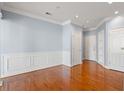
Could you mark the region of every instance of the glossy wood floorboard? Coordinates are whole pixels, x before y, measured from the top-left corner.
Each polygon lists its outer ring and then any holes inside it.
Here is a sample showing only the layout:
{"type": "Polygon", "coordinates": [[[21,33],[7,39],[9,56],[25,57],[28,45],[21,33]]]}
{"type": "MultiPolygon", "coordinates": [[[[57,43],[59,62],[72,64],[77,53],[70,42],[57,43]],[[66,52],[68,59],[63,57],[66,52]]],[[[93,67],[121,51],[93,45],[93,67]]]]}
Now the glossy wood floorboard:
{"type": "Polygon", "coordinates": [[[118,90],[124,90],[124,73],[116,71],[110,70],[104,68],[100,65],[94,62],[85,60],[83,63],[83,64],[75,66],[71,68],[68,67],[63,65],[50,68],[36,71],[24,74],[22,74],[6,78],[3,79],[4,81],[3,87],[1,87],[1,90],[8,90],[23,91],[27,90],[31,91],[48,90],[54,91],[52,90],[79,90],[77,91],[84,90],[113,90],[111,91],[118,90]]]}

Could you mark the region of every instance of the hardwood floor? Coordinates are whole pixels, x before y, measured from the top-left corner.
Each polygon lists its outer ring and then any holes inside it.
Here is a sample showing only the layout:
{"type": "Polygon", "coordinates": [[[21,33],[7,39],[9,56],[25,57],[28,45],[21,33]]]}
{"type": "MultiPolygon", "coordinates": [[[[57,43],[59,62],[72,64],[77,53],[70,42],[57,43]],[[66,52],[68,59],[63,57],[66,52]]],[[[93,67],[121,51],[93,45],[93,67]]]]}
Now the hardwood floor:
{"type": "Polygon", "coordinates": [[[100,65],[95,63],[96,62],[84,61],[83,64],[75,66],[71,68],[68,67],[63,65],[50,68],[36,71],[24,74],[22,74],[6,78],[2,79],[4,80],[4,84],[2,88],[1,86],[1,90],[28,90],[33,91],[38,90],[36,91],[43,90],[81,90],[114,90],[124,90],[124,73],[116,71],[110,70],[104,68],[100,65]]]}

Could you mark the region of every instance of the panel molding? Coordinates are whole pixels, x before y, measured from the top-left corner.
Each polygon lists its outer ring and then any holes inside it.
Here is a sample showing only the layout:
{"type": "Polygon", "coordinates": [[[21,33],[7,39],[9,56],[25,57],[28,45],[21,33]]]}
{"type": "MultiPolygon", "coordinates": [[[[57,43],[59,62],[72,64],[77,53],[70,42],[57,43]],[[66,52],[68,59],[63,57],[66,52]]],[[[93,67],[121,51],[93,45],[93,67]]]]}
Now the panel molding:
{"type": "Polygon", "coordinates": [[[56,51],[52,52],[45,52],[29,53],[25,53],[9,54],[5,54],[1,55],[1,76],[2,78],[5,77],[11,76],[19,74],[28,72],[41,69],[47,68],[52,66],[61,65],[63,62],[62,63],[63,59],[62,61],[63,57],[63,52],[61,51],[56,51]]]}

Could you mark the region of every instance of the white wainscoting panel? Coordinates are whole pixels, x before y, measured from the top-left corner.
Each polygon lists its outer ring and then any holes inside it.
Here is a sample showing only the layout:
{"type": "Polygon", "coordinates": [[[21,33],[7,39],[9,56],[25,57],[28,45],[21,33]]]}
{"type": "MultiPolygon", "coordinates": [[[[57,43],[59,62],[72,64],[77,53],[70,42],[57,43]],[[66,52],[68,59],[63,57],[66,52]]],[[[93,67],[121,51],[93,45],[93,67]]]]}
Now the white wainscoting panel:
{"type": "Polygon", "coordinates": [[[31,61],[32,65],[31,64],[32,68],[33,69],[37,69],[46,68],[48,64],[48,53],[37,53],[39,54],[35,54],[31,57],[31,61]]]}
{"type": "Polygon", "coordinates": [[[4,74],[14,73],[12,74],[16,73],[14,74],[19,73],[23,71],[28,70],[28,69],[30,66],[30,56],[8,56],[4,57],[4,74]]]}
{"type": "Polygon", "coordinates": [[[48,60],[48,64],[49,68],[51,66],[53,66],[62,64],[62,53],[60,54],[56,52],[57,53],[52,54],[54,53],[49,53],[48,60]]]}
{"type": "Polygon", "coordinates": [[[60,65],[62,64],[63,53],[60,51],[56,52],[47,52],[35,53],[31,53],[15,54],[9,54],[1,55],[1,77],[5,77],[14,75],[23,73],[32,71],[45,68],[53,66],[60,65]]]}

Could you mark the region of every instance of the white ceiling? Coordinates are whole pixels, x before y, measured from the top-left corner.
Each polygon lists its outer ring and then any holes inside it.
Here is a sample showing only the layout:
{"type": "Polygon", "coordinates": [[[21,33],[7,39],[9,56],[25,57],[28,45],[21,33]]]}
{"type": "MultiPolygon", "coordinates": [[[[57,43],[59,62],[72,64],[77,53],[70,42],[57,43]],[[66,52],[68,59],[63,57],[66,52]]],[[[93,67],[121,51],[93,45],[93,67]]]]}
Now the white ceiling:
{"type": "Polygon", "coordinates": [[[114,15],[114,11],[118,10],[120,15],[124,13],[124,4],[123,2],[119,3],[115,2],[110,5],[106,2],[74,2],[70,3],[72,2],[40,2],[34,3],[36,2],[29,3],[31,2],[25,3],[27,2],[23,3],[15,2],[13,3],[4,3],[5,6],[8,7],[15,9],[16,9],[27,12],[28,13],[39,16],[62,23],[63,22],[67,20],[71,20],[73,24],[74,23],[81,26],[84,25],[86,27],[91,28],[97,26],[104,18],[109,17],[114,15]],[[45,12],[49,12],[53,15],[50,16],[45,14],[45,12]],[[75,16],[75,15],[77,15],[80,17],[76,19],[75,16]],[[87,20],[89,21],[87,24],[87,20]]]}

